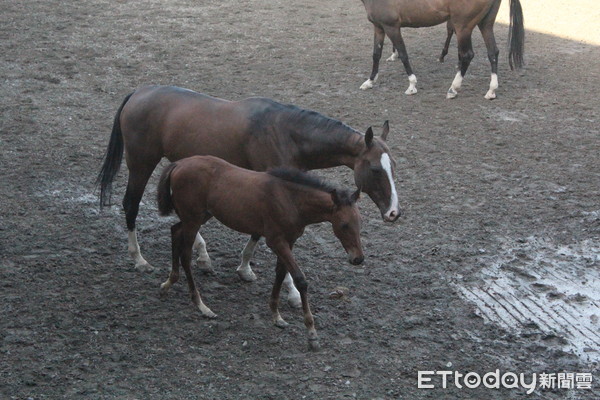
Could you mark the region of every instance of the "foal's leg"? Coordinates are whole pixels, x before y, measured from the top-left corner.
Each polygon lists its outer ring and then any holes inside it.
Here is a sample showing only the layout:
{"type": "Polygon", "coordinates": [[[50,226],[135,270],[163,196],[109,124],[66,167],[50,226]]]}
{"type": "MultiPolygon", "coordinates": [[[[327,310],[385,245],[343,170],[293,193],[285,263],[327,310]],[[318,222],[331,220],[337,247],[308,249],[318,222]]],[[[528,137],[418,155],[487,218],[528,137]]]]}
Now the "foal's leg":
{"type": "Polygon", "coordinates": [[[182,251],[181,221],[171,227],[172,256],[172,269],[167,280],[161,284],[160,289],[160,297],[165,298],[171,286],[179,280],[179,268],[181,249],[182,251]]]}
{"type": "Polygon", "coordinates": [[[458,44],[458,51],[460,70],[456,75],[447,93],[447,98],[450,99],[456,97],[461,86],[462,82],[470,63],[474,56],[471,38],[472,29],[461,27],[460,29],[456,29],[458,44]]]}
{"type": "Polygon", "coordinates": [[[136,220],[139,209],[139,205],[146,185],[158,161],[147,164],[143,166],[131,165],[128,161],[129,175],[126,192],[123,199],[123,206],[126,216],[126,220],[128,232],[128,252],[135,262],[135,268],[141,271],[152,271],[154,268],[145,260],[141,254],[140,247],[137,239],[136,220]]]}
{"type": "Polygon", "coordinates": [[[283,240],[279,240],[274,243],[268,241],[267,243],[277,255],[279,259],[284,265],[293,278],[294,284],[299,291],[301,296],[305,327],[307,327],[308,333],[309,348],[314,351],[318,351],[320,347],[316,330],[313,316],[310,309],[307,292],[308,284],[303,273],[293,257],[291,250],[291,245],[283,240]]]}
{"type": "Polygon", "coordinates": [[[393,49],[392,53],[386,60],[387,62],[396,61],[394,60],[398,59],[398,51],[397,51],[394,46],[393,49]]]}
{"type": "Polygon", "coordinates": [[[241,254],[241,262],[236,271],[239,277],[243,280],[249,282],[255,281],[257,278],[250,266],[250,260],[254,253],[257,244],[260,239],[260,236],[251,236],[251,237],[244,248],[241,254]]]}
{"type": "Polygon", "coordinates": [[[440,56],[438,60],[440,62],[444,62],[444,58],[448,53],[450,43],[454,32],[454,28],[451,22],[449,20],[446,27],[447,29],[447,37],[442,51],[440,56]]]}
{"type": "Polygon", "coordinates": [[[182,224],[182,243],[180,255],[182,266],[185,272],[192,301],[205,317],[211,318],[215,318],[216,314],[214,313],[204,304],[196,287],[191,269],[192,249],[199,226],[195,225],[191,226],[187,224],[182,224]]]}
{"type": "Polygon", "coordinates": [[[299,292],[295,286],[291,274],[287,273],[283,282],[283,283],[288,291],[288,303],[291,307],[295,308],[299,308],[302,306],[302,302],[301,297],[299,292]]]}
{"type": "Polygon", "coordinates": [[[279,303],[280,291],[284,277],[290,276],[289,275],[286,270],[285,266],[278,256],[277,260],[276,271],[276,276],[273,287],[270,302],[270,308],[272,313],[274,325],[281,328],[285,328],[288,324],[281,316],[279,310],[279,303]]]}
{"type": "Polygon", "coordinates": [[[373,87],[373,84],[376,80],[378,75],[379,63],[381,58],[383,46],[385,35],[383,28],[374,24],[374,43],[372,59],[373,59],[372,71],[370,76],[368,80],[363,83],[360,87],[361,90],[369,89],[373,87]]]}
{"type": "Polygon", "coordinates": [[[404,65],[409,81],[409,86],[405,93],[405,94],[410,95],[417,93],[416,85],[417,79],[412,70],[408,57],[405,44],[401,35],[400,27],[393,27],[385,26],[384,28],[385,32],[388,36],[392,42],[394,47],[398,52],[399,57],[404,65]]]}

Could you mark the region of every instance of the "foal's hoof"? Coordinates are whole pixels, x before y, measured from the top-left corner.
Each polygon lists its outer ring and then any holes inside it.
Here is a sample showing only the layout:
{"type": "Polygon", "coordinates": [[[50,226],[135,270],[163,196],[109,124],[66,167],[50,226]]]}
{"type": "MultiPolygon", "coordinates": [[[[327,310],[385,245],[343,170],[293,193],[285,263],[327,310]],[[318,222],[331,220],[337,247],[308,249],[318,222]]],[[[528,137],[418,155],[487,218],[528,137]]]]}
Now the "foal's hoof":
{"type": "Polygon", "coordinates": [[[318,352],[322,349],[321,348],[320,344],[317,338],[312,338],[308,340],[308,346],[310,351],[314,352],[318,352]]]}
{"type": "Polygon", "coordinates": [[[236,271],[241,280],[248,282],[253,282],[257,280],[257,278],[253,271],[250,269],[238,269],[236,271]]]}
{"type": "Polygon", "coordinates": [[[417,89],[414,87],[409,87],[405,92],[406,95],[413,95],[417,93],[417,89]]]}
{"type": "Polygon", "coordinates": [[[298,292],[294,293],[290,293],[287,300],[289,305],[293,308],[300,308],[302,307],[302,303],[301,298],[298,292]]]}
{"type": "Polygon", "coordinates": [[[216,314],[209,309],[207,310],[202,311],[202,316],[207,319],[213,319],[217,318],[217,314],[216,314]]]}
{"type": "Polygon", "coordinates": [[[488,92],[484,97],[485,97],[485,99],[491,100],[496,99],[496,94],[492,92],[488,92]]]}
{"type": "Polygon", "coordinates": [[[458,93],[456,90],[451,87],[448,91],[446,97],[448,99],[453,99],[457,97],[458,93]]]}
{"type": "Polygon", "coordinates": [[[367,90],[373,88],[373,85],[374,81],[370,79],[369,79],[363,83],[360,87],[361,90],[367,90]]]}
{"type": "Polygon", "coordinates": [[[201,271],[206,272],[214,273],[214,270],[212,266],[212,262],[210,258],[206,259],[201,257],[198,257],[196,261],[198,267],[201,271]]]}

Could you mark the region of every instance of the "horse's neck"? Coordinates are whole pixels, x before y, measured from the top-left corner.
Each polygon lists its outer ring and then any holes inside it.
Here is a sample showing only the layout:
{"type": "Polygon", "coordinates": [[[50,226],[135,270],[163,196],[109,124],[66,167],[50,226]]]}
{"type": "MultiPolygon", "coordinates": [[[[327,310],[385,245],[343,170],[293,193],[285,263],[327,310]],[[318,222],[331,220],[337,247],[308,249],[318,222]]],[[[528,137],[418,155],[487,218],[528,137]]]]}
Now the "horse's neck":
{"type": "Polygon", "coordinates": [[[326,131],[322,132],[316,131],[296,133],[295,141],[299,148],[299,156],[296,162],[299,167],[308,170],[329,168],[344,165],[354,170],[355,162],[363,149],[364,140],[362,134],[349,128],[344,126],[332,131],[326,131]]]}
{"type": "Polygon", "coordinates": [[[298,209],[298,214],[302,220],[302,225],[306,226],[306,225],[329,221],[331,220],[331,215],[333,207],[333,201],[330,194],[321,190],[311,189],[310,190],[302,189],[302,192],[294,193],[294,200],[298,209]]]}

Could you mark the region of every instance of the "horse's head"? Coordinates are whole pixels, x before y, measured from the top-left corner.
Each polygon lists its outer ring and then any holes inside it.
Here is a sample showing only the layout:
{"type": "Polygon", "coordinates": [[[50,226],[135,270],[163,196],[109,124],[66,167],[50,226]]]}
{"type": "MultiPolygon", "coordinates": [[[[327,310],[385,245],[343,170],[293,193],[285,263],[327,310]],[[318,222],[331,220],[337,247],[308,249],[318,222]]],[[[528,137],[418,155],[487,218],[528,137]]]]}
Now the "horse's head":
{"type": "Polygon", "coordinates": [[[331,221],[334,233],[341,243],[349,256],[349,262],[355,265],[359,265],[363,262],[364,258],[360,235],[361,222],[360,215],[356,202],[360,194],[360,189],[351,194],[334,190],[331,194],[334,205],[331,221]]]}
{"type": "Polygon", "coordinates": [[[389,153],[389,149],[385,143],[389,130],[389,125],[387,120],[383,128],[383,132],[380,138],[374,137],[372,127],[368,128],[364,137],[365,146],[355,163],[354,172],[355,182],[358,187],[369,196],[378,207],[384,220],[390,222],[397,220],[400,217],[401,213],[398,203],[398,198],[394,181],[394,174],[395,162],[389,153]]]}

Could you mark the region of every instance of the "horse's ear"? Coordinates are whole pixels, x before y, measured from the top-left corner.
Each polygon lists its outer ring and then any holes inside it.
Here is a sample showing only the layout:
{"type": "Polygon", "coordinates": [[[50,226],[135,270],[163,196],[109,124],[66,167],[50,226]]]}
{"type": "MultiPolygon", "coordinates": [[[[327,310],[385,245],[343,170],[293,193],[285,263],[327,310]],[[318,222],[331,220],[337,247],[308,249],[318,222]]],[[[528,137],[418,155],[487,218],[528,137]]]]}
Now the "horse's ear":
{"type": "Polygon", "coordinates": [[[352,201],[355,202],[359,199],[360,195],[361,189],[357,189],[351,196],[352,201]]]}
{"type": "Polygon", "coordinates": [[[365,135],[365,142],[368,148],[369,148],[372,146],[374,134],[373,135],[373,131],[371,127],[369,127],[366,132],[365,135]]]}
{"type": "Polygon", "coordinates": [[[336,189],[335,189],[331,191],[331,197],[333,202],[335,206],[339,206],[341,203],[339,196],[336,189]]]}
{"type": "Polygon", "coordinates": [[[389,120],[386,120],[383,125],[383,129],[381,137],[385,142],[387,139],[387,138],[389,131],[389,120]]]}

